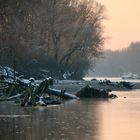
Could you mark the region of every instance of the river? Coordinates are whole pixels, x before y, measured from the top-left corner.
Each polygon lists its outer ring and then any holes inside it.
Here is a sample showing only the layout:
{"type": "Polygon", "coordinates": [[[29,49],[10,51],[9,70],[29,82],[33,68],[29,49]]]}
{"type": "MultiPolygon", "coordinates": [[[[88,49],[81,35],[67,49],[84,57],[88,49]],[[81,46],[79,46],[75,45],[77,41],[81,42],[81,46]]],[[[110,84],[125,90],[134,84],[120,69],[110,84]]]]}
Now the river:
{"type": "Polygon", "coordinates": [[[57,106],[39,107],[29,108],[31,107],[21,107],[11,102],[0,102],[0,140],[133,140],[131,139],[138,140],[140,137],[140,90],[134,90],[130,91],[116,91],[112,93],[119,95],[117,99],[102,100],[92,99],[77,100],[79,101],[72,100],[65,102],[61,105],[57,106]]]}

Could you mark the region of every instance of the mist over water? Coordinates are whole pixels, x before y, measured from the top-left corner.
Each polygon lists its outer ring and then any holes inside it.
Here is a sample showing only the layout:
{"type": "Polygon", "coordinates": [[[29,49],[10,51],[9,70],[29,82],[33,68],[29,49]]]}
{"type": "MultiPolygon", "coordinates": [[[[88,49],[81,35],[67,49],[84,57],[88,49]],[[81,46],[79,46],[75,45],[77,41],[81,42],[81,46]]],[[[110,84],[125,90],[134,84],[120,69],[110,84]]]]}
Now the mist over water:
{"type": "Polygon", "coordinates": [[[128,47],[128,48],[121,51],[114,51],[106,50],[103,55],[103,58],[98,61],[94,70],[94,72],[89,73],[94,76],[98,76],[102,77],[105,76],[112,77],[110,76],[117,77],[117,76],[119,77],[123,75],[123,73],[128,73],[130,72],[134,74],[139,74],[140,72],[140,42],[132,42],[128,47]]]}
{"type": "Polygon", "coordinates": [[[0,139],[3,140],[49,140],[53,139],[58,140],[60,139],[73,140],[81,139],[79,140],[121,140],[128,139],[126,140],[138,139],[140,136],[139,130],[140,126],[139,118],[140,114],[140,90],[133,90],[131,91],[122,91],[112,92],[119,96],[119,98],[112,100],[101,100],[89,99],[76,101],[76,100],[66,102],[59,106],[38,107],[32,108],[28,107],[22,108],[10,102],[8,104],[4,102],[0,102],[0,139]]]}

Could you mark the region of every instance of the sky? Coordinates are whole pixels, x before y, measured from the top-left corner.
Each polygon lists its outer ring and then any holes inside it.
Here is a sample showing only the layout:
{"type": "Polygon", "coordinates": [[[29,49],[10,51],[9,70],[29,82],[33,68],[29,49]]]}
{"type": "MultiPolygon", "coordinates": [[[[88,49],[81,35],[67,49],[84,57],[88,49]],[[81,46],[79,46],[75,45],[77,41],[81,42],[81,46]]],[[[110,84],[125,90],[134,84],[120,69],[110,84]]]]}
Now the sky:
{"type": "Polygon", "coordinates": [[[104,22],[105,30],[105,34],[107,37],[107,39],[104,48],[107,49],[116,50],[120,50],[124,48],[128,47],[131,42],[140,41],[140,0],[96,0],[98,1],[105,5],[106,9],[106,14],[108,19],[104,22]]]}

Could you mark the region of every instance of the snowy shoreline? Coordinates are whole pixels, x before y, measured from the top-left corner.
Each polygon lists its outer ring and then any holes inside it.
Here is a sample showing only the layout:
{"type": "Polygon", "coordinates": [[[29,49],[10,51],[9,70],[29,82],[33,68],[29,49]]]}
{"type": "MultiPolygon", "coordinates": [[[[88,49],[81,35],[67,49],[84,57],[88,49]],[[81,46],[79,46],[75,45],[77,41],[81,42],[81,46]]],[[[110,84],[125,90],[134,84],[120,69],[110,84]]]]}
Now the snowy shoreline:
{"type": "MultiPolygon", "coordinates": [[[[54,88],[61,89],[66,89],[68,92],[75,93],[82,88],[87,85],[89,85],[97,89],[109,89],[113,91],[118,91],[129,90],[131,89],[128,89],[124,87],[116,87],[118,86],[103,84],[105,85],[98,84],[101,82],[98,80],[91,81],[77,80],[61,80],[58,82],[54,83],[54,88]]],[[[133,88],[131,90],[136,89],[140,89],[140,82],[129,82],[130,84],[134,84],[133,88]]],[[[119,83],[117,82],[111,82],[114,83],[119,83]]]]}

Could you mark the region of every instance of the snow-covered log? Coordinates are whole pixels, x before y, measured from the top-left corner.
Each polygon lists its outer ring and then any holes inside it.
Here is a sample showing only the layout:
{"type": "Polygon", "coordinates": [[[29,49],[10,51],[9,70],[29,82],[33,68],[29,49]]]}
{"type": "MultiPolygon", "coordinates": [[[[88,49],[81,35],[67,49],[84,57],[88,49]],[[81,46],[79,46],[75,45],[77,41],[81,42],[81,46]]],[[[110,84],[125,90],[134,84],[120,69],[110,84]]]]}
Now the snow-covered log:
{"type": "Polygon", "coordinates": [[[77,96],[73,95],[75,94],[71,94],[67,92],[65,91],[67,90],[61,90],[50,88],[49,87],[47,91],[48,93],[48,94],[57,96],[63,99],[78,99],[77,96]]]}
{"type": "Polygon", "coordinates": [[[16,94],[16,95],[5,98],[1,98],[0,101],[12,101],[21,97],[23,95],[19,94],[16,94]]]}

